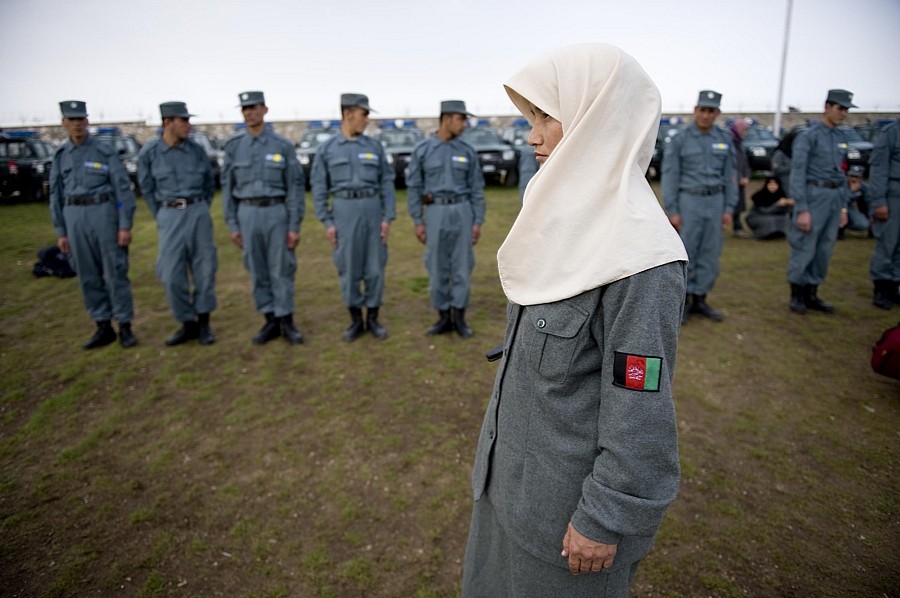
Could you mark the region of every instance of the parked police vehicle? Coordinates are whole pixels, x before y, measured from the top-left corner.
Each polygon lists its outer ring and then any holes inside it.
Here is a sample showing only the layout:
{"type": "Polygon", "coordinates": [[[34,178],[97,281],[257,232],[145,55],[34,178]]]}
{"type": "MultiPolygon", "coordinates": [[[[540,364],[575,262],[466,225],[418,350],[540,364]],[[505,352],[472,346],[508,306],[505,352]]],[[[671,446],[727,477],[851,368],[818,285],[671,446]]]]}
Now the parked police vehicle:
{"type": "Polygon", "coordinates": [[[137,170],[137,157],[142,146],[133,135],[124,135],[119,127],[112,126],[110,127],[90,127],[89,132],[95,140],[105,144],[114,149],[121,160],[127,172],[135,193],[140,193],[137,170]]]}
{"type": "Polygon", "coordinates": [[[41,139],[36,131],[10,131],[0,134],[0,200],[47,200],[49,196],[49,179],[52,159],[55,149],[53,145],[41,139]]]}
{"type": "Polygon", "coordinates": [[[311,169],[318,147],[336,135],[340,130],[341,121],[337,120],[333,121],[326,120],[324,121],[309,121],[307,130],[303,134],[300,141],[296,145],[296,156],[304,172],[306,189],[310,190],[311,169]]]}
{"type": "Polygon", "coordinates": [[[488,121],[481,119],[474,122],[470,122],[468,127],[462,132],[461,139],[470,144],[477,152],[480,164],[486,183],[498,183],[507,186],[515,186],[518,181],[518,155],[513,146],[503,140],[497,132],[489,126],[488,121]]]}
{"type": "Polygon", "coordinates": [[[405,176],[411,159],[411,154],[415,146],[425,138],[424,132],[416,126],[416,120],[397,119],[380,122],[380,130],[374,137],[384,145],[387,162],[393,166],[395,173],[394,183],[396,188],[406,188],[405,176]]]}

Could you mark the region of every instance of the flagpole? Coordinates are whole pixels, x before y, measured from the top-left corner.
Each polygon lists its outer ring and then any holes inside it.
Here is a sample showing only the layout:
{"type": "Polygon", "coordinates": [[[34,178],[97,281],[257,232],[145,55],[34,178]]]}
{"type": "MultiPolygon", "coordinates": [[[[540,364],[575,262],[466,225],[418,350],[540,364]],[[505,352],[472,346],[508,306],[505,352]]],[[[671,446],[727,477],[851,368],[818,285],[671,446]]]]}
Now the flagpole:
{"type": "Polygon", "coordinates": [[[780,137],[781,133],[781,125],[782,107],[787,55],[789,42],[793,0],[787,0],[787,8],[783,46],[780,76],[774,120],[773,131],[776,137],[780,137]]]}

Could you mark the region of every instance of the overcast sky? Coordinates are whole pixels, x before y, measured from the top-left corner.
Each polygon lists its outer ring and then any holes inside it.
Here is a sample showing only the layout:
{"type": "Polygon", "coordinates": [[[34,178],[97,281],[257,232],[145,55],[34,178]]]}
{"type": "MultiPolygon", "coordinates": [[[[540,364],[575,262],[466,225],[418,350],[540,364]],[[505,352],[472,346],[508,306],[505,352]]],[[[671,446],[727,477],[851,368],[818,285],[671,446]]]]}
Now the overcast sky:
{"type": "MultiPolygon", "coordinates": [[[[533,58],[549,50],[574,43],[601,41],[617,45],[637,58],[661,89],[664,112],[690,111],[701,88],[723,92],[723,112],[771,111],[775,109],[788,0],[518,0],[514,2],[483,0],[242,0],[0,0],[4,49],[0,63],[0,126],[59,122],[59,100],[86,99],[92,122],[142,119],[159,123],[158,103],[183,99],[199,123],[238,121],[237,93],[258,88],[265,92],[271,120],[338,118],[338,94],[347,91],[367,93],[378,117],[434,116],[442,99],[464,99],[472,113],[490,115],[516,113],[501,84],[533,58]]],[[[783,105],[818,112],[830,87],[850,89],[862,111],[900,111],[900,0],[794,0],[783,105]]]]}

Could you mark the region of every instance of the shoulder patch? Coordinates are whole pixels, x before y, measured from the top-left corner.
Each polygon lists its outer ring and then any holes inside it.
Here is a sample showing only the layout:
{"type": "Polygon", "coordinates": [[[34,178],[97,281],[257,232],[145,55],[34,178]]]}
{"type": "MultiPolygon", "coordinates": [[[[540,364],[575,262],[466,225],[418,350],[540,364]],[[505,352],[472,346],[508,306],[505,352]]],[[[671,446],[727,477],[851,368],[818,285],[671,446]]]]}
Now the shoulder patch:
{"type": "Polygon", "coordinates": [[[639,391],[658,392],[662,363],[662,358],[625,353],[616,351],[614,354],[613,385],[639,391]]]}

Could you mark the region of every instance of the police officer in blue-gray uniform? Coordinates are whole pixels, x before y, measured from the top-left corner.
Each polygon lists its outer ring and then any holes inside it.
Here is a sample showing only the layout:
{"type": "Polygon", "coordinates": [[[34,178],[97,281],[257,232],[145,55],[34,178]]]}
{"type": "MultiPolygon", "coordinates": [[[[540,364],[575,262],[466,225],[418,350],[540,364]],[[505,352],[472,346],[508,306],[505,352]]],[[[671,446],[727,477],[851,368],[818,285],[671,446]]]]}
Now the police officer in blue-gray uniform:
{"type": "Polygon", "coordinates": [[[130,282],[128,278],[128,250],[135,207],[135,200],[127,173],[114,150],[92,140],[87,131],[88,122],[85,101],[69,100],[60,103],[63,126],[69,138],[53,155],[50,177],[50,207],[52,222],[58,236],[57,245],[62,254],[70,254],[87,310],[97,327],[95,333],[82,347],[87,350],[113,343],[118,338],[109,320],[114,317],[119,323],[119,338],[121,346],[128,348],[138,343],[132,331],[133,305],[130,282]]]}
{"type": "Polygon", "coordinates": [[[470,297],[470,279],[475,261],[473,246],[478,241],[485,215],[484,181],[476,151],[459,137],[466,127],[469,114],[463,101],[451,100],[441,102],[439,128],[435,134],[419,143],[413,151],[407,176],[408,194],[408,211],[413,220],[417,239],[426,246],[424,261],[429,273],[429,285],[432,305],[438,311],[439,319],[425,333],[431,336],[455,330],[463,338],[471,337],[473,332],[466,322],[465,313],[470,297]]]}
{"type": "Polygon", "coordinates": [[[143,146],[138,158],[139,184],[148,207],[156,220],[159,237],[157,275],[161,281],[174,316],[182,326],[164,342],[171,347],[198,338],[201,345],[212,344],[215,340],[209,323],[210,313],[216,308],[215,281],[217,259],[210,209],[214,188],[214,181],[207,152],[190,138],[190,115],[184,102],[167,102],[160,105],[162,121],[162,135],[143,146]],[[189,288],[192,279],[194,288],[189,288]]]}
{"type": "Polygon", "coordinates": [[[719,322],[723,319],[722,314],[710,307],[706,301],[707,294],[712,288],[719,273],[719,261],[723,243],[723,230],[731,228],[734,209],[738,200],[736,172],[736,156],[732,136],[713,123],[720,114],[721,94],[711,90],[703,90],[699,94],[691,125],[682,133],[673,137],[665,151],[662,163],[661,182],[665,209],[673,226],[679,232],[689,256],[687,287],[687,295],[681,323],[686,323],[691,313],[719,322]]]}
{"type": "Polygon", "coordinates": [[[387,337],[387,331],[377,320],[382,302],[390,225],[396,215],[394,193],[394,169],[386,160],[383,146],[377,141],[365,135],[371,109],[366,95],[346,92],[340,99],[342,118],[340,132],[319,147],[310,175],[313,199],[316,216],[326,228],[326,235],[334,250],[333,258],[339,274],[342,297],[350,312],[352,322],[342,335],[343,341],[352,342],[367,330],[380,341],[387,337]],[[361,315],[364,305],[367,309],[365,323],[361,315]]]}
{"type": "Polygon", "coordinates": [[[267,128],[264,118],[268,111],[262,91],[250,91],[238,94],[246,129],[230,138],[226,143],[222,187],[224,215],[233,242],[244,251],[244,262],[250,273],[256,309],[265,316],[265,323],[253,340],[254,344],[263,344],[282,335],[291,344],[303,344],[303,337],[293,322],[294,304],[294,278],[297,265],[295,249],[299,241],[299,231],[304,212],[304,177],[291,142],[267,128]]]}
{"type": "Polygon", "coordinates": [[[842,89],[833,89],[828,91],[823,116],[810,124],[793,142],[790,187],[795,204],[788,239],[791,249],[787,272],[791,290],[790,310],[803,314],[809,309],[829,314],[834,312],[834,307],[818,298],[818,286],[824,281],[839,229],[847,224],[850,192],[844,169],[846,161],[849,136],[839,126],[845,119],[852,105],[852,93],[842,89]]]}
{"type": "Polygon", "coordinates": [[[870,201],[869,208],[873,222],[872,229],[876,242],[870,265],[870,273],[874,286],[873,304],[883,309],[890,309],[893,303],[900,305],[900,225],[900,126],[896,120],[884,129],[877,139],[870,160],[869,197],[870,201]]]}

